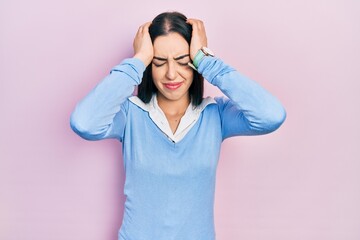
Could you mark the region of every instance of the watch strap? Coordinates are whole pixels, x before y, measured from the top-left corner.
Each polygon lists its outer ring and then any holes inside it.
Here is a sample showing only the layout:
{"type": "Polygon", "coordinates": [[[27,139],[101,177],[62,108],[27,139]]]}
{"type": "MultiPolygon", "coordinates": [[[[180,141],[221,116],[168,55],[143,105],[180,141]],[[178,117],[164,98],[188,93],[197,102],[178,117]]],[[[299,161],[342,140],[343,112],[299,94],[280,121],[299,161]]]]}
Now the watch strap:
{"type": "Polygon", "coordinates": [[[193,63],[193,64],[195,67],[197,69],[201,59],[205,56],[205,53],[201,50],[203,49],[199,49],[194,58],[193,63]]]}

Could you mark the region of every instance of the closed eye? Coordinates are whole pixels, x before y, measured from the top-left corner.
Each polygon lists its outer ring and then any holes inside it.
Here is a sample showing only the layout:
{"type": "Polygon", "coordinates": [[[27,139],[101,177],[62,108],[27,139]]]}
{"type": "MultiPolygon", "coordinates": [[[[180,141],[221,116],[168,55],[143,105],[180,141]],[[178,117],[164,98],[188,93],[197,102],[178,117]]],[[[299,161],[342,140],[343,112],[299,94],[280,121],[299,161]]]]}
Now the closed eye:
{"type": "Polygon", "coordinates": [[[188,66],[188,62],[177,62],[179,65],[184,66],[188,66]]]}
{"type": "Polygon", "coordinates": [[[166,62],[160,64],[153,62],[152,63],[157,67],[158,67],[162,66],[166,64],[166,62]]]}
{"type": "MultiPolygon", "coordinates": [[[[152,62],[156,67],[160,67],[166,64],[168,62],[160,63],[155,63],[154,61],[152,62]]],[[[179,65],[184,66],[188,66],[188,62],[177,62],[179,65]]]]}
{"type": "Polygon", "coordinates": [[[190,62],[190,58],[189,54],[185,54],[187,55],[183,55],[177,58],[174,59],[177,60],[177,63],[182,66],[188,66],[189,60],[190,62]]]}
{"type": "MultiPolygon", "coordinates": [[[[188,66],[188,61],[189,63],[190,58],[189,54],[185,54],[173,59],[181,66],[188,66]]],[[[152,63],[157,67],[160,67],[168,63],[168,59],[166,58],[159,57],[155,56],[153,59],[152,63]]]]}

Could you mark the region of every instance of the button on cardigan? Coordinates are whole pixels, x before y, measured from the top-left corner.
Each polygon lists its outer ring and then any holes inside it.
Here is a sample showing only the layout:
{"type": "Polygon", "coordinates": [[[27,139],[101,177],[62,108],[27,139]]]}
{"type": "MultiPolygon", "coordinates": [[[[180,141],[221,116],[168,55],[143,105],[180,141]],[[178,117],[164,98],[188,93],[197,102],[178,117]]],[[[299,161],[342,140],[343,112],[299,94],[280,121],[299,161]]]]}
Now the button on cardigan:
{"type": "Polygon", "coordinates": [[[86,140],[99,140],[109,138],[115,138],[122,142],[124,167],[126,176],[125,180],[124,193],[126,197],[123,221],[118,233],[119,240],[214,240],[216,236],[214,222],[214,200],[216,173],[221,144],[224,139],[234,136],[267,134],[277,129],[286,118],[286,113],[282,105],[276,98],[254,81],[244,76],[218,58],[205,56],[199,64],[198,71],[212,84],[216,86],[224,93],[225,97],[218,97],[204,108],[190,130],[177,142],[171,141],[149,116],[149,112],[129,100],[136,85],[140,84],[145,67],[141,61],[135,58],[127,59],[112,69],[109,75],[102,80],[87,96],[78,103],[70,118],[71,128],[86,140]]]}

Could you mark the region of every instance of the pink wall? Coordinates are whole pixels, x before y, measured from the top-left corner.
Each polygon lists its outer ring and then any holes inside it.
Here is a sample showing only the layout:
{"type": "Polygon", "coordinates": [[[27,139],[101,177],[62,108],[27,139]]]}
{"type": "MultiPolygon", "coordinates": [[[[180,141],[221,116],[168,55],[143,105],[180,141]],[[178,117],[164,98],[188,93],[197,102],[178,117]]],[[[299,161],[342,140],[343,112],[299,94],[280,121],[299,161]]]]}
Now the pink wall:
{"type": "MultiPolygon", "coordinates": [[[[69,116],[76,103],[101,79],[109,72],[110,68],[132,54],[132,39],[139,25],[165,10],[179,10],[188,16],[203,19],[207,28],[209,45],[221,58],[264,86],[280,99],[287,109],[287,120],[277,132],[267,136],[233,138],[224,142],[218,170],[216,194],[216,232],[219,240],[245,239],[250,240],[360,240],[360,126],[359,88],[360,81],[360,1],[348,0],[247,1],[164,1],[159,0],[149,1],[90,1],[2,0],[0,4],[0,216],[0,239],[8,240],[27,239],[48,240],[81,239],[92,240],[116,239],[122,216],[124,174],[122,165],[120,144],[115,141],[87,142],[74,135],[69,126],[69,116]]],[[[207,85],[207,95],[220,94],[214,87],[207,85]]]]}

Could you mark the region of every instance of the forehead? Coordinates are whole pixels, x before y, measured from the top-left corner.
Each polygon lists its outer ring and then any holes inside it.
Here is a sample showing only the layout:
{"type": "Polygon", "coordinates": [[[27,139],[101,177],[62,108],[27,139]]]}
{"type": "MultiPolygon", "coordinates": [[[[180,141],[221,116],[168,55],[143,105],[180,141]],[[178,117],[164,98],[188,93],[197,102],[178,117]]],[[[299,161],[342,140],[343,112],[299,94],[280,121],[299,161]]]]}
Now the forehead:
{"type": "Polygon", "coordinates": [[[153,45],[154,49],[154,53],[157,57],[159,55],[168,56],[174,56],[180,54],[184,54],[189,53],[189,46],[187,42],[180,34],[176,33],[170,33],[167,35],[165,35],[157,37],[154,41],[153,45]]]}

